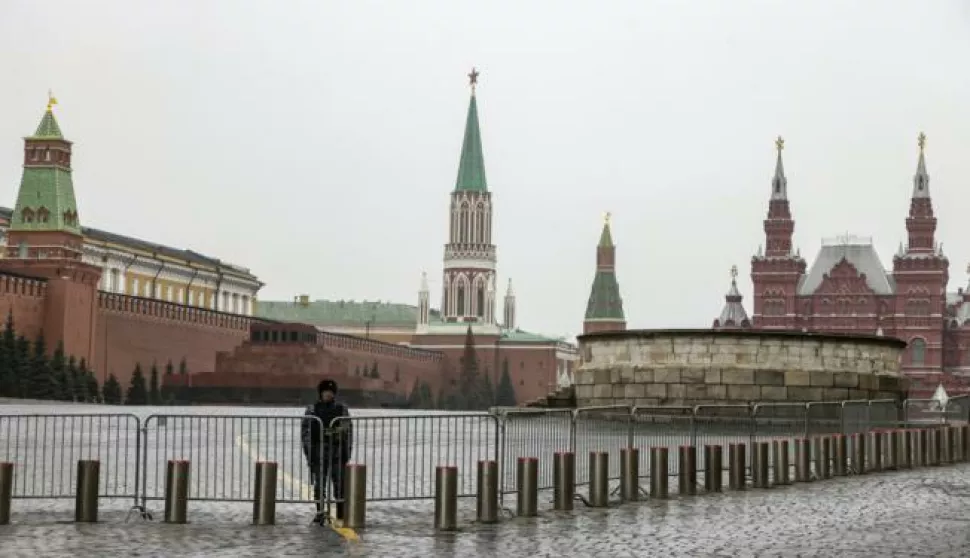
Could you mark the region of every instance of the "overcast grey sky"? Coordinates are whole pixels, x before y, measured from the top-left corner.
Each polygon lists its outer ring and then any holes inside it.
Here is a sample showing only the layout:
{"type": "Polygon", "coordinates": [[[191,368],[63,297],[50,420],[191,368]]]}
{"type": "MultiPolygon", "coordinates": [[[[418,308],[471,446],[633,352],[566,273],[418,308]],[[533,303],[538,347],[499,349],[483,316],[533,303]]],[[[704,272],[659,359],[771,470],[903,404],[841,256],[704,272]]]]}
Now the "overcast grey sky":
{"type": "Polygon", "coordinates": [[[904,235],[919,130],[928,134],[927,157],[939,227],[937,235],[951,261],[951,289],[964,285],[970,253],[970,156],[970,4],[964,0],[840,0],[418,1],[195,1],[3,0],[0,10],[0,204],[13,205],[21,170],[22,136],[33,132],[51,87],[61,103],[56,111],[63,130],[76,143],[75,178],[82,223],[202,252],[247,266],[267,283],[261,299],[288,299],[301,292],[316,298],[416,301],[420,272],[426,269],[437,302],[450,189],[454,186],[468,95],[466,74],[474,64],[481,71],[479,99],[488,182],[495,199],[500,286],[511,276],[516,287],[521,327],[550,334],[575,334],[581,329],[603,211],[612,211],[620,284],[630,327],[708,327],[721,308],[732,263],[741,267],[741,288],[750,312],[750,258],[760,244],[774,162],[774,137],[783,134],[796,241],[810,263],[823,237],[847,232],[874,237],[885,267],[904,235]]]}

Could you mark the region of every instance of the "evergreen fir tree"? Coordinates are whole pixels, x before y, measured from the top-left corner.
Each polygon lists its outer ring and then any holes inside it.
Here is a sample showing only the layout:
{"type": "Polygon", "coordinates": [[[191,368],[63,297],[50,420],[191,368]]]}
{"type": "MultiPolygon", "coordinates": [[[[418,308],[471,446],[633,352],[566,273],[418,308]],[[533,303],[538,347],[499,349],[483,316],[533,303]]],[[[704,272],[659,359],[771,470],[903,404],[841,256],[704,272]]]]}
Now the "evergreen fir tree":
{"type": "Polygon", "coordinates": [[[475,348],[475,344],[471,326],[467,330],[464,352],[461,358],[461,366],[459,376],[458,390],[454,397],[457,410],[479,410],[487,407],[490,402],[486,400],[489,394],[483,393],[483,385],[479,372],[479,365],[475,348]]]}
{"type": "Polygon", "coordinates": [[[148,397],[148,404],[153,405],[157,405],[161,404],[161,397],[159,387],[159,375],[157,365],[153,362],[150,373],[150,377],[148,397]]]}
{"type": "Polygon", "coordinates": [[[86,378],[80,377],[77,361],[73,355],[69,357],[67,365],[67,376],[70,389],[67,393],[68,401],[84,402],[86,399],[86,388],[87,390],[86,378]]]}
{"type": "Polygon", "coordinates": [[[183,357],[180,362],[179,367],[179,375],[185,377],[188,373],[188,369],[186,359],[183,357]]]}
{"type": "Polygon", "coordinates": [[[161,401],[155,404],[172,404],[174,397],[174,367],[172,362],[170,359],[166,364],[164,376],[160,390],[161,401]]]}
{"type": "Polygon", "coordinates": [[[378,379],[380,378],[377,361],[375,360],[370,370],[369,377],[374,379],[378,379]]]}
{"type": "Polygon", "coordinates": [[[355,376],[359,377],[361,375],[360,368],[358,365],[355,370],[355,376]]]}
{"type": "Polygon", "coordinates": [[[421,409],[421,399],[420,401],[421,394],[421,382],[418,380],[416,380],[409,395],[408,400],[408,404],[409,408],[414,409],[421,409]]]}
{"type": "Polygon", "coordinates": [[[515,391],[509,372],[509,366],[507,358],[502,361],[502,371],[500,380],[496,392],[496,405],[504,407],[512,407],[517,405],[515,391]]]}
{"type": "Polygon", "coordinates": [[[109,375],[103,386],[103,402],[106,404],[111,404],[116,405],[121,403],[121,385],[113,374],[109,374],[109,375]]]}
{"type": "Polygon", "coordinates": [[[51,398],[60,401],[66,401],[71,399],[71,386],[68,378],[67,361],[62,342],[59,341],[49,362],[52,380],[52,394],[51,398]]]}
{"type": "Polygon", "coordinates": [[[126,405],[147,405],[148,391],[146,384],[145,378],[139,363],[137,363],[133,372],[130,384],[124,400],[126,405]]]}
{"type": "Polygon", "coordinates": [[[166,377],[170,377],[174,375],[174,368],[173,364],[171,360],[169,360],[166,365],[165,370],[165,375],[166,377]]]}
{"type": "Polygon", "coordinates": [[[96,403],[100,401],[99,386],[97,380],[93,371],[87,368],[86,360],[82,358],[78,366],[78,370],[79,382],[84,384],[83,392],[84,396],[83,401],[87,402],[96,403]]]}
{"type": "Polygon", "coordinates": [[[20,336],[16,339],[13,362],[13,366],[16,373],[17,381],[18,397],[22,398],[26,398],[30,397],[30,386],[33,373],[33,367],[31,357],[31,345],[28,339],[24,336],[20,336]]]}
{"type": "Polygon", "coordinates": [[[399,384],[400,380],[400,369],[399,365],[396,365],[395,367],[394,378],[394,382],[399,384]]]}
{"type": "Polygon", "coordinates": [[[426,382],[420,382],[419,400],[421,401],[421,408],[430,409],[436,408],[433,394],[430,385],[426,382]]]}
{"type": "Polygon", "coordinates": [[[14,398],[20,396],[20,389],[17,375],[18,371],[16,364],[16,338],[14,332],[12,309],[8,314],[3,332],[0,336],[0,397],[9,397],[14,398]]]}
{"type": "Polygon", "coordinates": [[[54,399],[58,394],[58,386],[49,360],[46,353],[46,343],[42,332],[35,341],[33,345],[33,351],[31,357],[31,373],[28,382],[28,397],[33,399],[50,400],[54,399]]]}

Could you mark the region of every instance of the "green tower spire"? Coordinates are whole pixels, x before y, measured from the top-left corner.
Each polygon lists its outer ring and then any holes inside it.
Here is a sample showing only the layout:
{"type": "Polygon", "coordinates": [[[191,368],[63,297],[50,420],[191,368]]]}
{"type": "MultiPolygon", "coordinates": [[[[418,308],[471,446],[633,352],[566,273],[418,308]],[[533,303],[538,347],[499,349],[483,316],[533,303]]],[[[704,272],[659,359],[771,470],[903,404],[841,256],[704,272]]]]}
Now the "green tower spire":
{"type": "Polygon", "coordinates": [[[487,188],[482,147],[475,89],[479,73],[474,69],[468,74],[472,91],[466,119],[466,123],[460,159],[458,175],[456,182],[455,191],[465,191],[486,192],[487,188]]]}
{"type": "Polygon", "coordinates": [[[71,142],[64,139],[53,112],[53,106],[57,101],[51,96],[46,110],[33,136],[25,137],[25,153],[22,178],[18,193],[15,209],[11,218],[10,231],[52,232],[57,231],[81,234],[71,170],[71,142]]]}
{"type": "Polygon", "coordinates": [[[584,332],[625,329],[625,318],[622,300],[615,270],[615,246],[613,242],[610,224],[610,214],[606,213],[605,219],[599,242],[597,246],[596,271],[587,305],[584,321],[584,332]]]}

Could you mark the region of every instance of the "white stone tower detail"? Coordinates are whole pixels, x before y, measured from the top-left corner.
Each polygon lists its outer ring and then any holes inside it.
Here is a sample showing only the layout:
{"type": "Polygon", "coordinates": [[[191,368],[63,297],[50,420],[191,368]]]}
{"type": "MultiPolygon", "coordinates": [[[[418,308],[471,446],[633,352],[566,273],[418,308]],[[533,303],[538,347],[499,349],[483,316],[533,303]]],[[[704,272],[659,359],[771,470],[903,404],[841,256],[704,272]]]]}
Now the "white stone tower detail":
{"type": "Polygon", "coordinates": [[[511,330],[514,329],[516,324],[515,319],[515,297],[512,285],[512,280],[509,278],[506,294],[504,300],[504,327],[511,330]]]}

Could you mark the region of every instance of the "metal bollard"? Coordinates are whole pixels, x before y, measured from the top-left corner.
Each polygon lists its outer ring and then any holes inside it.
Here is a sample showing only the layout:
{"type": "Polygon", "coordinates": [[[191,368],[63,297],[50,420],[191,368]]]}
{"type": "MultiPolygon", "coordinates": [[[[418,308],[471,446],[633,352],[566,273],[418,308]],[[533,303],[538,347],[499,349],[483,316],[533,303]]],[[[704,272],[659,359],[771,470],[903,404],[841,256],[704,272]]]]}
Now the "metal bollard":
{"type": "Polygon", "coordinates": [[[810,440],[803,438],[795,439],[795,482],[811,482],[811,473],[810,469],[811,465],[810,457],[811,451],[810,440]]]}
{"type": "Polygon", "coordinates": [[[771,486],[769,478],[769,442],[758,442],[753,445],[752,450],[752,483],[755,488],[768,488],[771,486]]]}
{"type": "Polygon", "coordinates": [[[716,445],[705,445],[704,450],[704,454],[705,464],[704,468],[705,484],[705,491],[709,493],[722,491],[723,470],[723,461],[722,446],[716,445]]]}
{"type": "Polygon", "coordinates": [[[679,446],[678,491],[680,495],[696,495],[697,491],[696,448],[693,446],[679,446]]]}
{"type": "Polygon", "coordinates": [[[962,454],[959,461],[966,462],[970,461],[970,425],[963,425],[959,427],[959,437],[961,441],[962,450],[962,454]]]}
{"type": "Polygon", "coordinates": [[[519,457],[517,463],[516,483],[517,489],[517,504],[516,511],[518,516],[523,517],[536,517],[538,514],[537,499],[538,493],[538,459],[533,457],[519,457]]]}
{"type": "Polygon", "coordinates": [[[941,463],[941,454],[943,442],[942,428],[933,428],[930,434],[930,445],[929,465],[934,466],[939,466],[941,463]]]}
{"type": "Polygon", "coordinates": [[[187,506],[190,470],[190,462],[183,460],[171,460],[167,462],[164,513],[164,523],[183,524],[187,522],[187,506]]]}
{"type": "Polygon", "coordinates": [[[590,480],[589,489],[589,506],[598,508],[607,507],[609,503],[608,499],[609,493],[609,452],[594,452],[589,453],[589,476],[590,480]]]}
{"type": "Polygon", "coordinates": [[[821,479],[828,479],[832,477],[831,466],[831,438],[824,436],[820,436],[815,438],[813,442],[814,446],[813,451],[814,462],[816,474],[816,478],[821,479]]]}
{"type": "Polygon", "coordinates": [[[875,472],[881,472],[883,467],[883,452],[884,448],[883,441],[883,432],[871,432],[870,438],[869,470],[875,472]]]}
{"type": "Polygon", "coordinates": [[[833,472],[834,476],[846,476],[848,469],[848,439],[843,435],[837,435],[832,439],[833,459],[833,472]]]}
{"type": "Polygon", "coordinates": [[[441,531],[453,531],[457,529],[458,468],[454,466],[437,466],[435,470],[435,499],[434,528],[441,531]]]}
{"type": "Polygon", "coordinates": [[[11,513],[11,506],[13,491],[14,463],[0,462],[0,525],[6,525],[10,523],[11,513]]]}
{"type": "Polygon", "coordinates": [[[573,509],[573,502],[575,495],[575,454],[571,452],[558,452],[554,454],[553,469],[554,499],[554,509],[560,511],[568,511],[573,509]]]}
{"type": "Polygon", "coordinates": [[[774,485],[787,485],[791,483],[789,468],[789,440],[776,440],[772,442],[774,485]]]}
{"type": "Polygon", "coordinates": [[[77,466],[77,485],[75,503],[75,522],[95,523],[98,521],[98,510],[100,462],[96,460],[79,460],[77,466]]]}
{"type": "Polygon", "coordinates": [[[958,426],[952,427],[953,431],[953,440],[951,460],[952,463],[961,463],[964,459],[963,441],[962,432],[962,427],[958,426]]]}
{"type": "Polygon", "coordinates": [[[852,470],[857,474],[865,474],[867,470],[866,463],[866,437],[862,434],[853,434],[851,438],[852,444],[852,455],[851,462],[852,470]]]}
{"type": "Polygon", "coordinates": [[[956,437],[955,434],[955,429],[949,426],[945,426],[942,430],[941,458],[941,463],[945,464],[949,464],[953,463],[953,451],[956,437]]]}
{"type": "Polygon", "coordinates": [[[745,490],[746,486],[746,445],[742,443],[729,444],[729,488],[732,490],[745,490]]]}
{"type": "Polygon", "coordinates": [[[498,482],[498,462],[490,460],[480,460],[477,464],[476,518],[479,523],[488,524],[498,522],[499,499],[498,482]]]}
{"type": "Polygon", "coordinates": [[[668,498],[669,452],[668,447],[652,447],[650,450],[650,497],[656,499],[664,499],[668,498]]]}
{"type": "Polygon", "coordinates": [[[897,459],[897,468],[904,469],[912,468],[912,439],[913,441],[912,431],[908,430],[898,430],[899,444],[897,459]]]}
{"type": "Polygon", "coordinates": [[[929,459],[929,446],[930,438],[928,432],[924,429],[918,429],[916,432],[915,463],[916,466],[927,466],[929,459]]]}
{"type": "Polygon", "coordinates": [[[366,516],[366,464],[347,464],[344,469],[343,484],[343,495],[345,504],[344,513],[344,526],[353,529],[365,528],[366,516]]]}
{"type": "Polygon", "coordinates": [[[276,462],[256,462],[253,510],[253,525],[274,525],[276,512],[277,466],[276,462]]]}
{"type": "Polygon", "coordinates": [[[620,452],[620,488],[621,498],[625,501],[635,501],[639,500],[639,452],[637,448],[629,447],[631,448],[622,448],[620,452]]]}
{"type": "Polygon", "coordinates": [[[887,470],[893,471],[898,469],[899,456],[901,444],[901,432],[897,430],[894,430],[887,433],[885,458],[884,467],[887,470]]]}

